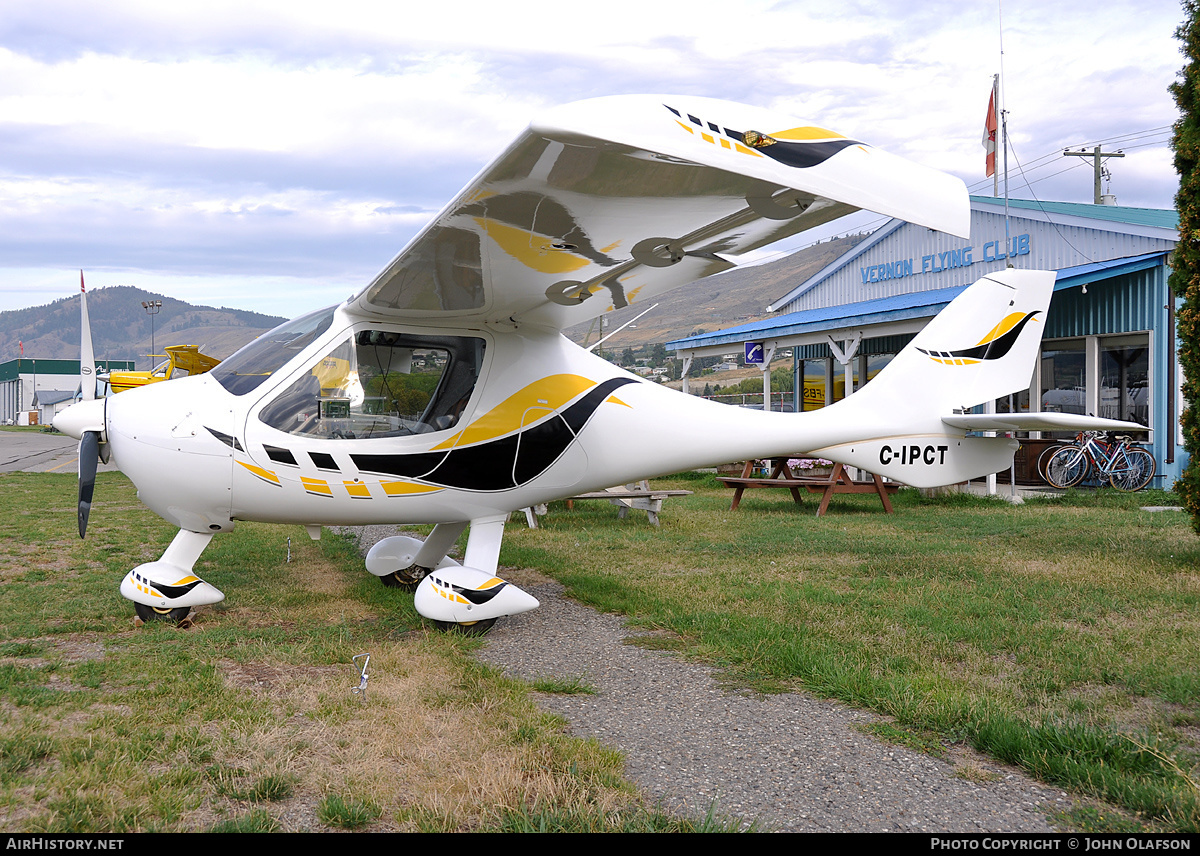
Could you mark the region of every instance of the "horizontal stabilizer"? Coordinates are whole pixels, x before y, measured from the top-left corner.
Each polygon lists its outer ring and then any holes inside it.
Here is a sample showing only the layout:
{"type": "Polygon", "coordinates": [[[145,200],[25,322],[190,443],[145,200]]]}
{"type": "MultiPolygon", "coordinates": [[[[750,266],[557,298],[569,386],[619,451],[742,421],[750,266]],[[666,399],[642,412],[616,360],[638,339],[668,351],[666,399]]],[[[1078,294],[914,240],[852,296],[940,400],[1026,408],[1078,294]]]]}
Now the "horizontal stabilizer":
{"type": "Polygon", "coordinates": [[[996,413],[992,414],[959,414],[943,417],[942,421],[948,426],[973,431],[1082,431],[1086,430],[1139,432],[1150,431],[1147,427],[1137,423],[1076,414],[1058,413],[996,413]]]}
{"type": "Polygon", "coordinates": [[[1065,413],[963,414],[978,405],[1027,388],[1035,366],[1054,283],[1053,272],[1009,269],[986,275],[953,300],[863,389],[812,415],[829,423],[828,437],[853,425],[858,437],[811,449],[811,453],[921,488],[951,484],[1009,468],[1019,441],[1009,437],[963,436],[963,432],[1065,431],[1094,430],[1137,432],[1148,430],[1137,423],[1065,413]]]}

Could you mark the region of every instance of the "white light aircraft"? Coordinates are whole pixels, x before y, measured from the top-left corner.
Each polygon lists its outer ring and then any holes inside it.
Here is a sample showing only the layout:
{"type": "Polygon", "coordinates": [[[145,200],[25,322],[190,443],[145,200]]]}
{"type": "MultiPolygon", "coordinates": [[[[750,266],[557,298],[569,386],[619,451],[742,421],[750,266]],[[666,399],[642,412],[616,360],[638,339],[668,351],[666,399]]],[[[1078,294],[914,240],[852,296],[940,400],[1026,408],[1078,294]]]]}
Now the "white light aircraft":
{"type": "MultiPolygon", "coordinates": [[[[390,585],[414,588],[417,611],[442,626],[480,633],[501,617],[537,607],[534,597],[496,576],[505,519],[514,510],[607,486],[729,460],[808,452],[918,486],[941,486],[1001,470],[1011,463],[1016,440],[966,435],[980,430],[1142,428],[1128,423],[1057,414],[968,415],[968,408],[1028,386],[1055,275],[1049,272],[1007,270],[985,276],[948,306],[868,386],[837,404],[812,413],[780,414],[718,405],[647,382],[570,343],[561,329],[734,266],[735,257],[861,208],[967,237],[969,204],[962,182],[808,123],[743,105],[691,97],[624,96],[579,102],[548,111],[466,187],[366,288],[340,305],[290,321],[246,346],[209,373],[98,400],[85,382],[85,399],[57,416],[55,427],[80,440],[79,532],[85,534],[98,458],[113,462],[135,483],[141,501],[180,530],[160,559],[130,570],[120,587],[143,619],[182,619],[195,606],[221,601],[223,593],[194,575],[193,566],[212,537],[246,520],[304,524],[315,538],[322,524],[436,524],[425,541],[397,535],[380,541],[367,555],[367,569],[390,585]],[[469,526],[462,565],[446,555],[469,526]]],[[[83,371],[95,373],[83,296],[83,371]]]]}

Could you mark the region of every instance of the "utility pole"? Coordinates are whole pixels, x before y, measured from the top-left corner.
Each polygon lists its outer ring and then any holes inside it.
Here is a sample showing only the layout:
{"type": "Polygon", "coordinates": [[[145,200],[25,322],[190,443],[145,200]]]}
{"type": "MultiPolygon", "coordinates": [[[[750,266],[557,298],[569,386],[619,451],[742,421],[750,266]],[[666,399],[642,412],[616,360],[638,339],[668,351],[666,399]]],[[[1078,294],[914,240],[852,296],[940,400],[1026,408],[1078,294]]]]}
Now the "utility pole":
{"type": "Polygon", "coordinates": [[[1114,157],[1125,157],[1124,153],[1119,150],[1115,152],[1102,152],[1101,147],[1097,144],[1090,153],[1084,148],[1077,152],[1064,149],[1063,156],[1089,157],[1093,159],[1094,175],[1094,204],[1098,205],[1102,204],[1102,195],[1101,182],[1103,169],[1101,158],[1114,157]]]}

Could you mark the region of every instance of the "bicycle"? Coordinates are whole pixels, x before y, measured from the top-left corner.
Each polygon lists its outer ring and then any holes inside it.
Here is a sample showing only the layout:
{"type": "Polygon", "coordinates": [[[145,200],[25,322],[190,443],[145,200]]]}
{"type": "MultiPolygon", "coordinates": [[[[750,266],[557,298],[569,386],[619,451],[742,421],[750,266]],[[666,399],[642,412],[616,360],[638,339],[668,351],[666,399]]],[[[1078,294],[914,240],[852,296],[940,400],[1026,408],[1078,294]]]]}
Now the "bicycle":
{"type": "MultiPolygon", "coordinates": [[[[1044,481],[1049,482],[1047,474],[1047,468],[1050,460],[1057,452],[1071,444],[1065,441],[1063,442],[1058,442],[1046,447],[1041,453],[1038,458],[1036,466],[1038,476],[1044,481]]],[[[1077,434],[1073,442],[1076,444],[1082,444],[1083,440],[1082,432],[1077,434]]]]}
{"type": "Polygon", "coordinates": [[[1049,460],[1046,467],[1046,480],[1056,488],[1068,488],[1087,480],[1108,481],[1115,489],[1130,492],[1139,490],[1147,485],[1156,473],[1156,462],[1153,456],[1143,448],[1134,445],[1128,436],[1119,436],[1108,442],[1099,439],[1103,432],[1091,431],[1082,433],[1082,442],[1059,449],[1049,460]]]}

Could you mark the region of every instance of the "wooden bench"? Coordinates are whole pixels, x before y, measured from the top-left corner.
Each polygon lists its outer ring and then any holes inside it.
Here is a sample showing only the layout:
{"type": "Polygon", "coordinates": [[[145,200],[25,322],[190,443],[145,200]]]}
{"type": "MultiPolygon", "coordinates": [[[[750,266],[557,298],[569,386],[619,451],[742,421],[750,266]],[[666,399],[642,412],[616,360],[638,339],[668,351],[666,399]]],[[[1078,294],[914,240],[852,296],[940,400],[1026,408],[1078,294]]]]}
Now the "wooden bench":
{"type": "Polygon", "coordinates": [[[788,466],[786,458],[776,459],[769,476],[755,477],[751,475],[756,460],[750,460],[745,463],[741,476],[718,476],[718,480],[735,490],[731,510],[737,510],[745,490],[760,488],[784,488],[789,489],[796,504],[804,504],[799,491],[803,489],[811,493],[823,493],[817,513],[818,517],[825,513],[833,494],[856,494],[877,493],[886,513],[894,513],[888,495],[898,490],[900,486],[896,483],[884,482],[880,476],[871,474],[871,480],[852,480],[842,464],[835,464],[830,476],[796,477],[788,466]]]}
{"type": "MultiPolygon", "coordinates": [[[[568,510],[573,509],[573,502],[581,500],[606,500],[619,507],[619,519],[625,519],[630,509],[646,511],[651,524],[659,526],[658,516],[665,500],[671,497],[691,495],[693,491],[681,490],[650,489],[647,479],[626,485],[609,488],[605,490],[577,495],[566,499],[568,510]]],[[[530,528],[537,528],[536,516],[547,514],[547,506],[543,504],[525,509],[526,518],[530,528]]]]}

